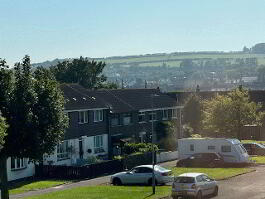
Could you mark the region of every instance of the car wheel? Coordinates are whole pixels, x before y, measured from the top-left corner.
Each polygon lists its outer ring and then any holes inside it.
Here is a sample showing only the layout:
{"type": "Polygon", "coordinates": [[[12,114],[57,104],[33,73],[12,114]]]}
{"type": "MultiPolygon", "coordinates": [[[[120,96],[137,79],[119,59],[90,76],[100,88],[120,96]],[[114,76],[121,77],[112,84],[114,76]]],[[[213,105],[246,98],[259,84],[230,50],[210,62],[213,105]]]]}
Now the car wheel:
{"type": "Polygon", "coordinates": [[[202,193],[203,192],[199,191],[196,197],[196,199],[202,199],[202,193]]]}
{"type": "Polygon", "coordinates": [[[115,178],[113,181],[113,185],[114,185],[118,186],[122,184],[120,179],[119,178],[115,178]]]}
{"type": "MultiPolygon", "coordinates": [[[[152,186],[152,179],[151,177],[148,181],[148,185],[151,186],[152,186]]],[[[155,180],[155,185],[157,185],[157,180],[155,180]]]]}
{"type": "Polygon", "coordinates": [[[218,194],[218,187],[216,186],[213,193],[213,196],[217,196],[218,194]]]}

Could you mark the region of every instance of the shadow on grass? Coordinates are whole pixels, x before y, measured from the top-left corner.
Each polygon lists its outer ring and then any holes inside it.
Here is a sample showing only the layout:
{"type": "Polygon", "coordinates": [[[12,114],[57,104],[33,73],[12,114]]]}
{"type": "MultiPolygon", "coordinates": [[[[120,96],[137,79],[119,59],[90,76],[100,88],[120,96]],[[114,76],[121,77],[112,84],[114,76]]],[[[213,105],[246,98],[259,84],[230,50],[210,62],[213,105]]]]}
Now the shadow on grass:
{"type": "MultiPolygon", "coordinates": [[[[49,181],[62,181],[62,179],[55,179],[39,178],[25,178],[27,179],[12,181],[14,182],[9,182],[8,186],[9,190],[17,189],[27,185],[29,185],[36,182],[49,181]]],[[[78,182],[78,180],[65,180],[66,184],[68,182],[78,182]]],[[[63,184],[65,184],[64,182],[63,184]]]]}

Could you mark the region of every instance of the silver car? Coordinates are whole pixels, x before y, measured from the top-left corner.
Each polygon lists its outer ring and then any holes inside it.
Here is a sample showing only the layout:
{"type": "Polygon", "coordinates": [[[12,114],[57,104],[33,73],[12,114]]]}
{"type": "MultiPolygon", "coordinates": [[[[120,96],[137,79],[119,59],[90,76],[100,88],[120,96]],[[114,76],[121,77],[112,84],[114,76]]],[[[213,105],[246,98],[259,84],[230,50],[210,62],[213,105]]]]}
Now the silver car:
{"type": "Polygon", "coordinates": [[[204,196],[209,195],[217,196],[218,194],[218,187],[217,182],[213,179],[212,179],[205,174],[203,173],[184,173],[174,178],[174,181],[172,185],[172,197],[175,199],[181,196],[182,197],[193,197],[199,199],[203,198],[204,196]]]}
{"type": "MultiPolygon", "coordinates": [[[[114,185],[131,184],[143,184],[152,185],[152,176],[153,166],[151,165],[142,165],[140,166],[134,167],[134,168],[129,171],[128,171],[117,173],[111,176],[110,183],[114,185]]],[[[157,165],[155,165],[154,169],[155,179],[155,183],[158,184],[165,184],[174,180],[174,176],[172,175],[172,171],[157,165]]]]}

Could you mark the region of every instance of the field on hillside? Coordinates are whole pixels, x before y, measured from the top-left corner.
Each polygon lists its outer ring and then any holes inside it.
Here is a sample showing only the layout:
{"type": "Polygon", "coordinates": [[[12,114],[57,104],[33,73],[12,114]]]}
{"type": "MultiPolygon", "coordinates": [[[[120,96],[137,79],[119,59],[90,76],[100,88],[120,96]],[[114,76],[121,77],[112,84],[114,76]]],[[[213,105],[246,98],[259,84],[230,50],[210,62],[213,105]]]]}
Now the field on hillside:
{"type": "Polygon", "coordinates": [[[184,59],[196,59],[194,60],[203,59],[214,59],[223,58],[230,59],[245,58],[243,59],[250,58],[257,58],[258,60],[258,64],[265,64],[265,54],[257,54],[235,53],[193,53],[195,54],[190,53],[184,54],[185,53],[178,54],[172,53],[170,54],[166,54],[160,55],[162,54],[154,55],[133,56],[125,57],[114,57],[102,59],[94,59],[97,60],[104,61],[108,64],[121,64],[139,63],[141,67],[142,66],[160,66],[164,63],[170,66],[179,66],[179,63],[184,59]]]}

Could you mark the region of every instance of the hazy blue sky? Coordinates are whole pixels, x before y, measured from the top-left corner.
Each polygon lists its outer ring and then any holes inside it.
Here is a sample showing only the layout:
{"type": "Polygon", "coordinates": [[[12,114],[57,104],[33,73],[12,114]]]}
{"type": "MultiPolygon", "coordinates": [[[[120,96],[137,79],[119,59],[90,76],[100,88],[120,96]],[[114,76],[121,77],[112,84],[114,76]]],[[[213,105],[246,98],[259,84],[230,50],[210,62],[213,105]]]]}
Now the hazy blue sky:
{"type": "Polygon", "coordinates": [[[165,52],[186,51],[219,50],[227,51],[234,50],[241,50],[244,45],[250,47],[256,43],[265,41],[265,0],[259,0],[144,0],[40,0],[0,0],[0,57],[6,59],[10,64],[20,60],[25,54],[29,54],[34,62],[39,62],[52,59],[84,56],[89,57],[104,57],[118,55],[127,55],[165,52]]]}

